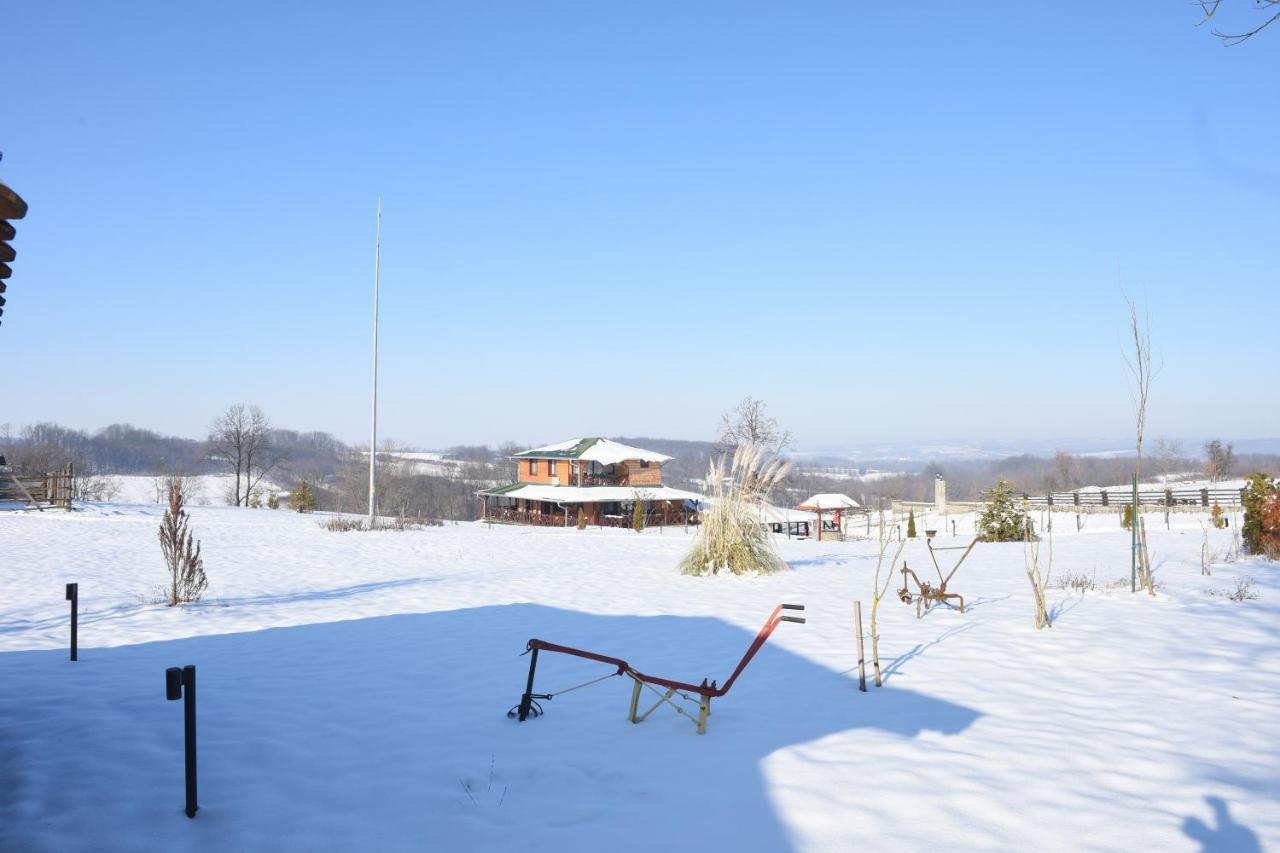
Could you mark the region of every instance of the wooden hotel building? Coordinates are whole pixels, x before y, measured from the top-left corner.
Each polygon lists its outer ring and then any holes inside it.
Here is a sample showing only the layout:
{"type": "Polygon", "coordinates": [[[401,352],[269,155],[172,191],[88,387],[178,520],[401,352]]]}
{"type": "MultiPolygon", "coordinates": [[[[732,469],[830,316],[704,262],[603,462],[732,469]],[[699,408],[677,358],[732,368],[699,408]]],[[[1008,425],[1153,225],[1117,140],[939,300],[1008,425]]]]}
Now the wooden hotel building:
{"type": "Polygon", "coordinates": [[[661,466],[673,457],[597,437],[571,440],[525,451],[512,456],[517,465],[517,483],[480,491],[482,519],[554,526],[574,526],[580,509],[590,526],[630,526],[635,500],[643,504],[647,525],[684,523],[703,499],[702,495],[665,486],[662,482],[661,466]]]}

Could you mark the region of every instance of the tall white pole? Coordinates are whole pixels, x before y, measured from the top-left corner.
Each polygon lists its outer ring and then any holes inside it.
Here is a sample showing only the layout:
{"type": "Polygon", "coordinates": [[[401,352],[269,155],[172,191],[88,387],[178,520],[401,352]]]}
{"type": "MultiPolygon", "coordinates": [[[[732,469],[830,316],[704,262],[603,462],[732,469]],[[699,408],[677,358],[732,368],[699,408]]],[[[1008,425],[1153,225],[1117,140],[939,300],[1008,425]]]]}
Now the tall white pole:
{"type": "Polygon", "coordinates": [[[375,280],[373,310],[373,352],[371,430],[369,465],[369,489],[368,522],[371,528],[375,523],[376,488],[377,400],[378,370],[378,331],[379,311],[381,202],[379,194],[377,204],[375,250],[375,280]]]}

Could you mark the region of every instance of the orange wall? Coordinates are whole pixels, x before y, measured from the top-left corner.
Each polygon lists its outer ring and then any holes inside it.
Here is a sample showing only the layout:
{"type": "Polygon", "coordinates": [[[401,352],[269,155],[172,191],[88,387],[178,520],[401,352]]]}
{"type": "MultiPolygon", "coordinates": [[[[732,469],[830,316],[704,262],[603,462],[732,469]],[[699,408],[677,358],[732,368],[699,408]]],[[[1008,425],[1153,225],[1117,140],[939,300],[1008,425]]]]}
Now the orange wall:
{"type": "Polygon", "coordinates": [[[519,466],[519,481],[543,484],[550,484],[555,477],[559,478],[560,485],[573,485],[571,460],[562,459],[556,460],[548,460],[544,459],[532,460],[518,460],[519,466]],[[537,473],[531,475],[530,468],[530,463],[536,463],[537,473]],[[555,474],[550,473],[554,464],[555,474]]]}
{"type": "MultiPolygon", "coordinates": [[[[559,477],[559,485],[576,485],[576,478],[573,473],[573,460],[552,460],[542,459],[536,460],[520,459],[518,463],[518,481],[542,484],[550,484],[554,477],[559,477]],[[530,470],[530,462],[537,462],[537,473],[533,474],[530,470]],[[555,463],[555,474],[551,472],[551,463],[555,463]]],[[[632,485],[661,485],[661,464],[653,461],[648,468],[640,468],[638,461],[619,463],[617,470],[624,483],[632,485]]],[[[588,463],[580,463],[584,468],[588,463]]]]}

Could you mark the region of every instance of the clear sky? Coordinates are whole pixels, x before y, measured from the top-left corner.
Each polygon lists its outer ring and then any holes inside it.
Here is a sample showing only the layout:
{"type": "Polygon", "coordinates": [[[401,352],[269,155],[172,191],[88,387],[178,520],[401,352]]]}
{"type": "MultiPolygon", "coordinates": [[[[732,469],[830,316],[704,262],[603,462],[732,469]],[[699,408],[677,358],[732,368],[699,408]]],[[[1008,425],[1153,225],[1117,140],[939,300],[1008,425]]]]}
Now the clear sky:
{"type": "MultiPolygon", "coordinates": [[[[720,414],[748,394],[763,398],[804,449],[873,441],[1128,435],[1131,419],[1121,353],[1126,329],[1122,287],[1149,304],[1161,372],[1153,385],[1149,434],[1255,437],[1279,435],[1280,205],[1280,29],[1227,49],[1196,23],[1196,6],[1186,2],[486,3],[6,3],[0,9],[5,89],[0,104],[0,176],[29,201],[0,334],[0,422],[56,421],[87,428],[118,421],[196,437],[229,402],[256,402],[280,425],[367,440],[374,199],[383,194],[381,434],[421,446],[561,439],[588,433],[712,438],[720,414]]],[[[1243,2],[1223,24],[1253,20],[1243,2]]]]}

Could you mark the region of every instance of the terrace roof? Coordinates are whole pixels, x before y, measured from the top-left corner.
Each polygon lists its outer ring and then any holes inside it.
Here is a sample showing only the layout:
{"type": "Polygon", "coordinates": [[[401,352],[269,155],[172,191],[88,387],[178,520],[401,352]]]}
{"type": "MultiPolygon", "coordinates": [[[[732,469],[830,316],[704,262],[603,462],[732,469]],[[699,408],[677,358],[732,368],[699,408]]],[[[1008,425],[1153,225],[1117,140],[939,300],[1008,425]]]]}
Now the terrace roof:
{"type": "Polygon", "coordinates": [[[549,501],[561,503],[594,503],[631,501],[638,497],[645,501],[662,501],[704,500],[702,495],[666,486],[593,486],[587,487],[561,486],[527,483],[519,483],[481,491],[479,495],[538,501],[549,501]]]}

